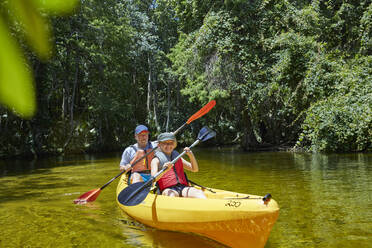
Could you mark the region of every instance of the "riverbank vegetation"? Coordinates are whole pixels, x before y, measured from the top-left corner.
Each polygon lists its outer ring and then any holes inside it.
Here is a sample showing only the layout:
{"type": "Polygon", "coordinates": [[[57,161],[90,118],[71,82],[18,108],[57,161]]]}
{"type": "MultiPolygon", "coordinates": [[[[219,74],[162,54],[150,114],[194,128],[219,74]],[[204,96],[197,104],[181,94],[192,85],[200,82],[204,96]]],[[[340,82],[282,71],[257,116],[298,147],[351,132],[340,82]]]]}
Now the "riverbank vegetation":
{"type": "Polygon", "coordinates": [[[285,147],[315,152],[339,152],[372,151],[372,40],[371,36],[372,4],[369,0],[351,1],[332,0],[292,2],[288,1],[194,0],[148,0],[110,1],[84,0],[73,15],[51,17],[54,48],[53,56],[47,61],[41,60],[29,50],[25,49],[35,81],[37,112],[31,119],[22,119],[8,108],[0,107],[0,156],[121,150],[133,142],[133,129],[138,123],[148,124],[154,136],[163,130],[174,130],[186,121],[188,117],[211,99],[218,101],[216,107],[181,136],[181,142],[191,141],[200,126],[206,124],[217,131],[216,144],[239,144],[244,150],[252,151],[270,147],[285,147]]]}

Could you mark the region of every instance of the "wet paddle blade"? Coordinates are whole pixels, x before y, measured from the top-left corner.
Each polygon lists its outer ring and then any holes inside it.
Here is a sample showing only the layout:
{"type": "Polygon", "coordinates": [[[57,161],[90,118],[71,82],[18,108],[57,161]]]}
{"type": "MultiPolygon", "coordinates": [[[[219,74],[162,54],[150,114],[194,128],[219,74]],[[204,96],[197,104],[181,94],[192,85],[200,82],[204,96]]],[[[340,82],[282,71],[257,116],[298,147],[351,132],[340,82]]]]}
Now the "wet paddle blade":
{"type": "MultiPolygon", "coordinates": [[[[125,172],[123,171],[110,180],[99,189],[95,190],[92,190],[82,195],[78,198],[74,200],[75,205],[76,204],[84,204],[88,202],[93,201],[97,198],[101,190],[102,190],[111,183],[117,178],[125,172]]],[[[193,121],[199,118],[207,113],[215,106],[216,102],[215,100],[212,100],[203,107],[197,112],[188,119],[186,123],[185,123],[175,131],[172,133],[176,134],[177,133],[187,125],[193,121]]],[[[144,157],[151,153],[156,148],[153,148],[150,152],[145,154],[143,157],[144,157]]],[[[142,157],[135,162],[132,164],[134,164],[138,161],[142,161],[142,157]]],[[[207,136],[205,140],[209,139],[207,136]]]]}
{"type": "Polygon", "coordinates": [[[215,106],[216,102],[217,101],[213,100],[208,103],[202,108],[188,119],[186,123],[189,124],[193,121],[199,118],[207,113],[215,106]]]}
{"type": "Polygon", "coordinates": [[[101,191],[100,187],[99,189],[95,189],[87,192],[82,195],[78,198],[73,201],[76,204],[85,204],[85,203],[94,201],[97,198],[101,191]]]}
{"type": "Polygon", "coordinates": [[[118,201],[122,204],[126,206],[134,206],[140,204],[147,196],[151,188],[151,183],[146,182],[139,182],[132,184],[127,187],[120,192],[118,196],[118,201]]]}
{"type": "Polygon", "coordinates": [[[216,132],[209,128],[210,127],[205,126],[199,131],[198,135],[198,139],[202,141],[205,141],[210,139],[216,136],[216,132]]]}

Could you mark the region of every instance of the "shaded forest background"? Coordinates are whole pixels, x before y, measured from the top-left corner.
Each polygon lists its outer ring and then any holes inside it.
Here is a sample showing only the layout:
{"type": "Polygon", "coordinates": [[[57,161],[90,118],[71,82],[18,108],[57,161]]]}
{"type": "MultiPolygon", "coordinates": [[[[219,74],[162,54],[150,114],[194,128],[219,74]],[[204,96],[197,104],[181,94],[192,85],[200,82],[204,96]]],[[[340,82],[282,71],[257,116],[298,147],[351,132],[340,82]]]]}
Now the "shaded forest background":
{"type": "Polygon", "coordinates": [[[217,101],[216,107],[207,115],[197,121],[179,137],[181,142],[187,143],[193,140],[202,124],[217,130],[217,145],[238,144],[247,151],[284,147],[315,152],[340,152],[371,151],[372,123],[372,4],[369,0],[351,1],[330,0],[308,1],[267,0],[257,1],[227,0],[223,1],[207,0],[84,0],[73,15],[52,18],[54,53],[50,61],[42,62],[24,46],[35,77],[38,111],[31,120],[22,119],[4,107],[0,107],[0,157],[68,153],[117,151],[134,142],[133,131],[136,124],[148,124],[154,137],[162,131],[174,131],[207,102],[213,99],[217,101]]]}

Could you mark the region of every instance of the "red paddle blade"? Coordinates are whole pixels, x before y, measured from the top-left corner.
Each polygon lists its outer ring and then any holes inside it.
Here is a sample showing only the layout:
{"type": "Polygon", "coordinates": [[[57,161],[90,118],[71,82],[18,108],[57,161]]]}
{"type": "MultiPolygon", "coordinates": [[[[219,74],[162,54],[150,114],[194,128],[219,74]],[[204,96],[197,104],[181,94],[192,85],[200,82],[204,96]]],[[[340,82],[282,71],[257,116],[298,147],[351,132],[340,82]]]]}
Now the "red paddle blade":
{"type": "Polygon", "coordinates": [[[101,191],[100,187],[99,189],[95,189],[87,192],[82,195],[78,198],[73,201],[76,204],[85,204],[85,203],[94,201],[97,198],[101,191]]]}
{"type": "Polygon", "coordinates": [[[186,123],[189,124],[193,121],[199,118],[207,113],[215,106],[216,102],[217,101],[213,100],[208,103],[202,108],[188,119],[186,123]]]}

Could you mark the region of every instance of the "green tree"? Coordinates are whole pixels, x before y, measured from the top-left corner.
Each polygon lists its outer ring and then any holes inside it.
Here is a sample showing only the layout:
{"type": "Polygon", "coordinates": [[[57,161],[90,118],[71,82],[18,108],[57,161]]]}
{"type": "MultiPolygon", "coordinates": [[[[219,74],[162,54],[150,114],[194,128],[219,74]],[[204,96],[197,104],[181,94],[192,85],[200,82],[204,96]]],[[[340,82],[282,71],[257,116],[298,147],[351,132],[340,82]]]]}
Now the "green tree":
{"type": "MultiPolygon", "coordinates": [[[[322,104],[323,98],[338,100],[333,96],[340,93],[339,84],[345,81],[345,73],[352,75],[352,70],[343,70],[344,66],[360,60],[361,67],[368,70],[370,66],[358,53],[369,51],[370,22],[366,20],[370,13],[370,3],[366,1],[346,3],[342,1],[323,1],[292,3],[285,1],[254,1],[249,3],[242,1],[226,1],[221,5],[211,5],[204,17],[202,26],[180,36],[180,40],[169,56],[173,63],[172,71],[184,86],[182,92],[192,101],[198,102],[203,99],[221,97],[225,104],[220,110],[219,124],[225,134],[224,144],[234,138],[225,130],[232,130],[237,133],[242,145],[246,149],[251,150],[268,145],[284,145],[293,146],[303,128],[302,123],[313,111],[314,104],[322,104]],[[228,119],[222,113],[229,113],[228,119]]],[[[177,2],[179,8],[183,10],[183,16],[192,17],[191,10],[184,9],[185,2],[177,2]]],[[[336,144],[339,140],[326,149],[335,151],[339,150],[336,144]]],[[[363,128],[370,130],[369,120],[363,122],[363,128]]],[[[359,102],[364,110],[369,102],[359,102]]],[[[343,122],[348,123],[350,120],[343,116],[343,122]]],[[[190,6],[198,1],[188,1],[190,6]]],[[[346,94],[345,98],[351,98],[352,94],[346,94]]],[[[360,96],[367,94],[364,90],[360,96]]],[[[346,103],[345,99],[339,101],[346,103]]]]}

